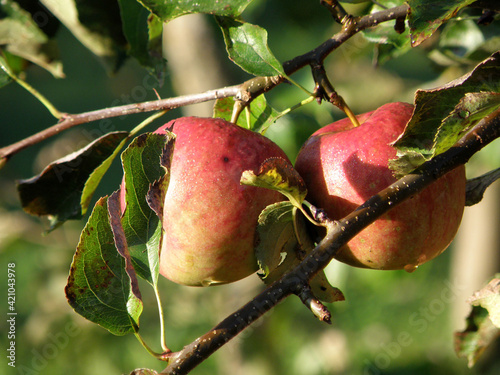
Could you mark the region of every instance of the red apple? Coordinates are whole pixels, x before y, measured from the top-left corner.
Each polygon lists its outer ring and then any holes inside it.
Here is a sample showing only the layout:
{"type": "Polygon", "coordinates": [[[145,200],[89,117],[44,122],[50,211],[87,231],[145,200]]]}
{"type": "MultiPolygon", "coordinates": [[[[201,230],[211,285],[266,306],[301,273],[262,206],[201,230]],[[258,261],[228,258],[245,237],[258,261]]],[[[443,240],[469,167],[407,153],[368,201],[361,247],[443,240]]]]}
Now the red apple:
{"type": "MultiPolygon", "coordinates": [[[[324,127],[314,133],[303,146],[297,158],[295,167],[304,179],[309,191],[307,199],[317,206],[323,208],[331,219],[339,219],[344,217],[369,198],[397,180],[388,166],[388,161],[396,157],[396,151],[391,145],[402,133],[412,114],[413,106],[406,103],[389,103],[374,111],[358,116],[360,126],[354,127],[349,119],[344,119],[324,127]]],[[[419,193],[389,211],[366,228],[341,249],[336,258],[343,262],[358,267],[389,270],[404,269],[411,271],[425,262],[435,257],[447,248],[458,230],[465,205],[465,170],[463,166],[451,171],[419,193]]]]}
{"type": "Polygon", "coordinates": [[[171,162],[170,179],[163,208],[163,241],[160,256],[160,274],[179,284],[195,286],[204,286],[235,281],[254,273],[258,268],[254,253],[254,238],[259,214],[268,205],[285,199],[279,192],[262,188],[241,185],[240,180],[243,170],[253,170],[256,174],[262,162],[271,157],[280,157],[289,160],[284,152],[274,143],[264,136],[220,119],[189,117],[174,120],[159,128],[155,133],[163,134],[168,130],[176,135],[174,150],[171,162]]]}

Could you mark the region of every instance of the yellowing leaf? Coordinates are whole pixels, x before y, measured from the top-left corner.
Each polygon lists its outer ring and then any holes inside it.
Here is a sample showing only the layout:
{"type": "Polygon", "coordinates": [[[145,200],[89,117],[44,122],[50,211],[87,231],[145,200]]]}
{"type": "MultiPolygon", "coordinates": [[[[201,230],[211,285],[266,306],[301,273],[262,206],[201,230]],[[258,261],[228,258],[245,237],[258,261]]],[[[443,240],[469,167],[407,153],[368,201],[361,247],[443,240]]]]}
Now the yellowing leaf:
{"type": "Polygon", "coordinates": [[[303,179],[287,160],[279,157],[274,157],[266,160],[262,163],[257,174],[249,170],[243,172],[241,179],[241,184],[261,187],[278,191],[287,197],[295,207],[301,207],[302,203],[307,195],[307,190],[303,179]]]}

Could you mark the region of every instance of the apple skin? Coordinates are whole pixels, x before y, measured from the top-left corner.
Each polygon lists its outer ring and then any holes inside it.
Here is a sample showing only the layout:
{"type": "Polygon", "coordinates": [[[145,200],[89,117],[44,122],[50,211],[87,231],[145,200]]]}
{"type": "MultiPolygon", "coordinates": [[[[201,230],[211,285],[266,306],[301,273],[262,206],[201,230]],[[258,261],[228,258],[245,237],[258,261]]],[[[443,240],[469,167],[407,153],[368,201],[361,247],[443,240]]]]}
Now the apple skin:
{"type": "MultiPolygon", "coordinates": [[[[342,219],[372,196],[397,181],[388,165],[388,160],[396,158],[396,150],[391,145],[402,133],[413,112],[413,105],[406,103],[397,102],[384,105],[375,111],[363,114],[357,117],[361,125],[355,128],[349,119],[343,119],[320,129],[309,138],[299,152],[295,167],[304,179],[308,189],[308,200],[315,205],[324,209],[330,219],[342,219]]],[[[459,227],[465,204],[465,167],[461,166],[451,171],[414,196],[389,211],[362,231],[340,250],[335,259],[356,267],[389,270],[403,269],[410,271],[440,254],[449,246],[459,227]]]]}
{"type": "Polygon", "coordinates": [[[285,153],[274,143],[266,137],[223,120],[211,118],[184,117],[172,121],[159,128],[155,133],[164,134],[166,130],[172,131],[176,137],[171,165],[169,185],[166,194],[163,211],[163,239],[160,257],[160,274],[174,282],[185,285],[200,286],[233,282],[254,273],[258,268],[254,253],[255,233],[259,214],[266,206],[283,200],[284,196],[276,191],[256,187],[240,185],[240,180],[243,170],[253,170],[256,174],[262,162],[271,157],[280,157],[289,161],[285,153]]]}

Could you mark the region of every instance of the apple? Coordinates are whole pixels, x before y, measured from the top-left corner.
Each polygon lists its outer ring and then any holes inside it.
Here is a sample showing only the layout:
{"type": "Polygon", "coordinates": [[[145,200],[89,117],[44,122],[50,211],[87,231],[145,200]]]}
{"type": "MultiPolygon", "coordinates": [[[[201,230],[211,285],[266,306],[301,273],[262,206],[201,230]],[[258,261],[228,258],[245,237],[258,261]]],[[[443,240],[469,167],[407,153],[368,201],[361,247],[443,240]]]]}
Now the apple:
{"type": "MultiPolygon", "coordinates": [[[[391,145],[402,133],[413,112],[412,104],[398,102],[386,104],[374,111],[357,116],[360,126],[355,127],[349,119],[344,119],[319,129],[308,139],[299,152],[295,167],[304,179],[309,192],[307,199],[313,204],[324,209],[330,219],[342,219],[372,196],[396,181],[392,171],[388,167],[389,160],[396,158],[396,150],[391,145]]],[[[462,166],[451,171],[414,196],[389,211],[362,231],[340,250],[335,259],[356,267],[389,270],[403,269],[410,271],[440,254],[449,246],[459,227],[465,204],[465,168],[462,166]]]]}
{"type": "MultiPolygon", "coordinates": [[[[174,282],[184,285],[201,286],[233,282],[254,273],[258,268],[254,253],[255,234],[259,215],[266,206],[285,199],[279,192],[257,187],[241,185],[240,180],[243,171],[251,170],[257,173],[262,162],[271,157],[280,157],[290,162],[284,152],[273,142],[260,134],[220,119],[191,117],[183,117],[171,121],[154,132],[162,135],[167,131],[173,132],[176,136],[171,165],[169,185],[165,197],[163,212],[163,234],[159,273],[174,282]]],[[[124,204],[124,194],[122,194],[122,209],[124,204]]]]}

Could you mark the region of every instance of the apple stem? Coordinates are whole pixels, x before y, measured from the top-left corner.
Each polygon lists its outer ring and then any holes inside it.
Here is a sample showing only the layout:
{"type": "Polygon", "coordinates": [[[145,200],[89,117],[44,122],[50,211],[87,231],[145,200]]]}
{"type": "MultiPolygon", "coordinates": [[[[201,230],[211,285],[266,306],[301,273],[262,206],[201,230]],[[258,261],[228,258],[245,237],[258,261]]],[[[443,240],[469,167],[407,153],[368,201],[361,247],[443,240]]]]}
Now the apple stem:
{"type": "Polygon", "coordinates": [[[243,110],[243,105],[241,101],[236,99],[234,103],[231,117],[230,122],[234,124],[236,124],[238,120],[239,116],[243,110]]]}
{"type": "MultiPolygon", "coordinates": [[[[254,99],[260,95],[264,94],[267,90],[265,89],[270,82],[276,84],[272,82],[281,82],[286,80],[305,92],[308,96],[313,98],[312,100],[306,99],[307,103],[311,101],[315,98],[315,95],[299,84],[287,76],[277,76],[275,77],[257,77],[242,84],[241,87],[240,92],[235,95],[235,100],[230,122],[236,124],[241,113],[245,109],[247,110],[246,114],[247,118],[247,124],[250,124],[250,115],[249,106],[254,99]]],[[[299,106],[303,105],[304,101],[297,105],[292,107],[280,113],[279,118],[299,106]]]]}
{"type": "Polygon", "coordinates": [[[358,120],[355,115],[346,103],[344,102],[343,104],[343,108],[342,108],[345,113],[350,120],[353,126],[356,127],[360,126],[360,124],[358,120]]]}
{"type": "Polygon", "coordinates": [[[312,93],[304,87],[297,82],[290,78],[291,77],[285,76],[287,81],[288,81],[307,94],[307,95],[312,96],[313,96],[313,93],[312,93]]]}

